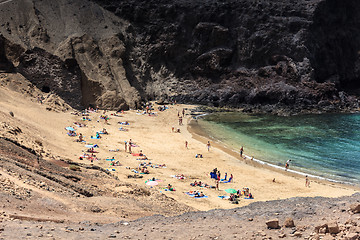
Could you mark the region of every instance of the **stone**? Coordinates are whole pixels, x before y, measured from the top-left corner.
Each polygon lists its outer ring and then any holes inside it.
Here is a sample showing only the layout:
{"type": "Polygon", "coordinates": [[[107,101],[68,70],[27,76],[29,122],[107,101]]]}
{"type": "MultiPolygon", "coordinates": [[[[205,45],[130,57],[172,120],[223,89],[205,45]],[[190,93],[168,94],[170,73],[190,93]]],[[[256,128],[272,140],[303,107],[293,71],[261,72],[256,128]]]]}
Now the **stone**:
{"type": "Polygon", "coordinates": [[[336,221],[332,221],[334,222],[330,222],[327,224],[328,228],[328,232],[331,234],[336,234],[340,232],[338,225],[336,221]]]}
{"type": "Polygon", "coordinates": [[[301,237],[302,235],[302,233],[297,231],[293,234],[292,235],[292,236],[297,237],[301,237]]]}
{"type": "Polygon", "coordinates": [[[354,203],[356,204],[352,204],[350,207],[350,211],[354,213],[360,213],[360,203],[354,203]]]}
{"type": "Polygon", "coordinates": [[[328,228],[327,224],[323,224],[323,225],[316,226],[315,229],[316,233],[324,233],[328,232],[328,228]]]}
{"type": "Polygon", "coordinates": [[[321,237],[317,234],[316,234],[309,239],[311,240],[319,240],[320,238],[321,237]]]}
{"type": "Polygon", "coordinates": [[[295,227],[295,226],[294,222],[292,218],[287,218],[284,223],[284,226],[288,228],[290,228],[295,227]]]}
{"type": "Polygon", "coordinates": [[[322,240],[335,240],[335,239],[332,235],[328,234],[324,235],[326,236],[323,236],[322,240]]]}
{"type": "Polygon", "coordinates": [[[348,233],[347,235],[346,233],[345,240],[356,240],[360,239],[360,235],[357,233],[348,233]]]}
{"type": "Polygon", "coordinates": [[[279,224],[279,220],[277,219],[270,219],[272,220],[268,220],[266,223],[267,227],[271,229],[276,229],[280,228],[279,224]]]}

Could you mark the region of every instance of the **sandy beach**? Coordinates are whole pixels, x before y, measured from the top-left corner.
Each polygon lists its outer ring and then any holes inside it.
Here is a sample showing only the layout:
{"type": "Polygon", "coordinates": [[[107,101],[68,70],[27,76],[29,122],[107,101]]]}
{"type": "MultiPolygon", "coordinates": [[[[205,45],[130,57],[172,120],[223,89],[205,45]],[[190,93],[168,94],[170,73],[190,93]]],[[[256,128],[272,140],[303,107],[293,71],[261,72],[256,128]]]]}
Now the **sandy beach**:
{"type": "MultiPolygon", "coordinates": [[[[82,116],[72,115],[73,110],[64,111],[50,111],[46,109],[48,105],[38,103],[34,97],[22,98],[20,93],[2,91],[1,95],[2,122],[6,122],[10,125],[21,126],[23,133],[17,140],[25,145],[37,150],[45,159],[52,160],[67,159],[77,162],[92,164],[88,159],[79,160],[79,156],[87,150],[85,144],[98,144],[100,148],[95,148],[97,160],[92,163],[109,170],[123,182],[134,183],[146,188],[151,188],[197,210],[224,209],[247,205],[252,202],[282,199],[301,196],[313,197],[318,196],[337,197],[352,194],[357,191],[357,187],[312,179],[310,188],[305,188],[305,177],[279,171],[247,160],[241,159],[239,155],[209,139],[196,133],[196,122],[189,128],[189,124],[192,117],[189,110],[196,106],[186,105],[167,105],[168,109],[164,111],[158,111],[158,105],[154,105],[153,115],[145,114],[141,111],[133,110],[126,111],[115,116],[113,111],[104,112],[109,118],[108,123],[99,117],[104,114],[103,110],[89,114],[90,121],[82,121],[82,116]],[[225,173],[234,175],[234,181],[229,183],[220,183],[219,189],[194,187],[189,185],[196,180],[215,186],[215,180],[211,179],[209,173],[215,168],[219,169],[223,177],[225,173]],[[239,204],[232,204],[227,200],[221,199],[217,196],[230,195],[223,190],[230,188],[241,190],[245,187],[249,188],[255,199],[248,199],[240,198],[239,204]],[[156,164],[165,164],[167,168],[156,168],[148,167],[150,174],[143,174],[141,179],[127,178],[131,174],[135,173],[131,170],[137,168],[141,162],[156,164]],[[132,148],[132,153],[143,153],[149,160],[137,160],[138,156],[125,152],[124,142],[130,140],[138,146],[132,148]],[[68,137],[66,127],[74,127],[77,134],[82,133],[86,143],[80,143],[75,141],[79,137],[68,137]],[[208,197],[200,199],[193,198],[183,192],[200,190],[208,197]],[[145,181],[152,178],[160,179],[159,184],[151,187],[146,185],[145,181]],[[108,131],[109,135],[101,134],[102,139],[90,139],[104,128],[108,131]],[[107,159],[113,158],[120,162],[121,166],[112,167],[107,159]],[[186,109],[182,125],[179,125],[178,114],[182,114],[182,109],[186,109]],[[170,183],[177,191],[165,191],[164,189],[170,183]],[[180,180],[171,176],[182,173],[186,178],[180,180]],[[87,127],[76,127],[73,122],[80,122],[85,123],[87,127]],[[12,118],[7,116],[9,111],[13,112],[16,117],[12,118]],[[212,141],[209,152],[206,144],[208,140],[212,141]],[[195,154],[202,154],[204,158],[195,158],[195,154]],[[180,129],[180,133],[173,132],[171,128],[180,129]],[[128,122],[130,125],[122,125],[117,122],[128,122]],[[129,131],[119,131],[120,126],[129,131]],[[36,146],[36,142],[41,142],[41,146],[36,146]],[[188,141],[188,148],[185,147],[185,141],[188,141]],[[118,149],[118,152],[108,151],[118,149]]],[[[118,191],[124,191],[124,187],[119,187],[118,191]]],[[[2,134],[6,137],[7,133],[3,130],[2,134]]]]}

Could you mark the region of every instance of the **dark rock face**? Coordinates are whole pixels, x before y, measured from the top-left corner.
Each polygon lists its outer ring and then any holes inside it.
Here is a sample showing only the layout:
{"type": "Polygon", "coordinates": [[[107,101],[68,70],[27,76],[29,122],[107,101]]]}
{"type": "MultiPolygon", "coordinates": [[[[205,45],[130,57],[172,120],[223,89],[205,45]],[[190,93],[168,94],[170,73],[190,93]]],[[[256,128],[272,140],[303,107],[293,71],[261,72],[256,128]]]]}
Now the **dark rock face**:
{"type": "Polygon", "coordinates": [[[355,1],[340,2],[336,1],[257,1],[166,1],[105,1],[97,0],[98,3],[131,23],[136,36],[133,40],[134,49],[131,53],[134,59],[143,59],[142,68],[151,70],[144,79],[141,72],[134,71],[134,75],[149,85],[153,82],[161,82],[166,88],[158,94],[173,96],[179,101],[233,107],[254,106],[261,111],[284,111],[300,112],[306,110],[334,111],[344,109],[356,108],[358,104],[356,98],[348,97],[346,93],[351,85],[352,90],[359,88],[357,57],[359,49],[358,30],[360,26],[356,12],[360,5],[355,1]],[[169,92],[174,85],[169,73],[174,74],[177,80],[175,89],[169,92]],[[157,77],[165,72],[162,81],[157,77]]]}
{"type": "Polygon", "coordinates": [[[0,11],[0,18],[4,23],[0,28],[1,33],[8,39],[26,49],[40,48],[81,70],[80,86],[83,106],[96,105],[106,108],[120,108],[137,107],[145,100],[173,98],[179,101],[218,106],[244,107],[250,111],[262,111],[275,113],[288,112],[295,113],[313,111],[346,111],[359,107],[357,98],[360,94],[359,68],[360,31],[359,3],[353,0],[343,2],[334,0],[266,1],[169,0],[119,0],[78,0],[72,3],[61,0],[54,3],[34,0],[32,6],[24,2],[23,6],[16,8],[28,13],[24,19],[12,19],[0,11]],[[36,20],[24,22],[27,17],[36,20]]]}
{"type": "Polygon", "coordinates": [[[69,64],[67,65],[57,57],[48,53],[41,49],[35,48],[33,50],[24,52],[19,59],[20,64],[17,68],[18,71],[44,92],[55,92],[70,105],[76,108],[81,108],[81,97],[82,97],[80,85],[81,79],[81,72],[78,66],[69,64]]]}
{"type": "Polygon", "coordinates": [[[311,63],[314,69],[315,80],[319,82],[331,81],[337,84],[340,88],[348,90],[352,88],[359,88],[360,84],[359,78],[360,76],[360,60],[359,56],[360,44],[360,17],[358,13],[360,10],[360,6],[359,2],[350,0],[342,2],[331,0],[320,2],[314,14],[313,23],[309,29],[308,40],[307,44],[310,52],[311,63]]]}

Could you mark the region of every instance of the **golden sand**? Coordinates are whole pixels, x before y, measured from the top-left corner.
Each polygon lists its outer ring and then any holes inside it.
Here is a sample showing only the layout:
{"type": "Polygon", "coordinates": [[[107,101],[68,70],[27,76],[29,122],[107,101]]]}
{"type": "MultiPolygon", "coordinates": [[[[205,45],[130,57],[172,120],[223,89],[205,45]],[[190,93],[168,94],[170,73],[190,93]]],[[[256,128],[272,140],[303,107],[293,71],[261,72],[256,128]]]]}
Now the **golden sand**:
{"type": "MultiPolygon", "coordinates": [[[[16,137],[18,141],[27,146],[33,147],[35,140],[42,142],[42,148],[44,158],[68,159],[79,162],[90,164],[89,159],[80,160],[79,156],[86,150],[85,143],[74,142],[78,137],[69,137],[64,127],[73,126],[75,121],[85,123],[87,127],[80,128],[75,126],[76,132],[83,134],[87,144],[91,143],[100,145],[96,156],[100,159],[92,164],[105,168],[116,169],[112,173],[122,181],[135,183],[145,188],[151,188],[145,184],[146,180],[154,177],[162,180],[159,185],[151,187],[167,195],[198,210],[208,210],[218,208],[231,208],[246,205],[252,202],[282,199],[301,196],[306,197],[324,196],[329,197],[336,197],[353,194],[358,190],[356,187],[312,179],[310,188],[305,188],[305,177],[293,175],[244,160],[237,155],[211,140],[210,152],[205,145],[209,139],[192,132],[189,124],[191,117],[186,109],[183,125],[179,126],[178,121],[178,112],[181,114],[183,108],[190,109],[195,107],[188,105],[170,105],[168,109],[162,112],[158,111],[155,103],[155,116],[144,115],[134,110],[127,111],[119,117],[110,115],[115,112],[106,111],[106,115],[110,117],[107,124],[100,117],[104,112],[90,113],[91,121],[81,121],[81,117],[72,115],[70,111],[62,112],[46,111],[46,105],[41,105],[32,98],[25,98],[19,92],[0,89],[0,123],[20,127],[23,133],[16,137]],[[142,179],[135,179],[126,177],[135,173],[130,170],[135,169],[142,161],[136,160],[138,157],[125,152],[124,142],[130,139],[139,147],[132,147],[133,152],[137,153],[141,150],[150,160],[151,164],[166,164],[167,168],[154,168],[148,167],[150,174],[144,174],[142,179]],[[211,185],[216,184],[209,174],[215,167],[220,170],[223,177],[225,172],[234,176],[234,181],[230,183],[220,183],[220,190],[205,188],[193,187],[189,185],[196,180],[211,185]],[[253,201],[241,198],[239,205],[232,204],[227,200],[219,199],[218,195],[230,195],[223,190],[228,188],[241,189],[247,186],[254,197],[253,201]],[[200,190],[209,198],[197,199],[188,196],[183,192],[200,190]],[[91,139],[95,134],[104,128],[108,129],[109,135],[101,135],[102,139],[91,139]],[[110,162],[105,159],[113,157],[123,165],[110,168],[110,162]],[[163,190],[169,183],[177,190],[172,192],[163,190]],[[179,180],[170,176],[184,173],[185,179],[179,180]],[[180,129],[180,133],[172,132],[172,127],[180,129]],[[197,153],[202,153],[203,158],[194,158],[197,153]],[[117,124],[126,121],[130,122],[128,126],[117,124]],[[119,131],[120,126],[129,130],[127,131],[119,131]],[[8,111],[14,112],[14,117],[9,116],[8,111]],[[120,149],[120,152],[110,152],[110,150],[120,149]],[[188,148],[185,147],[185,141],[188,141],[188,148]]],[[[1,134],[7,138],[7,133],[3,130],[1,134]]]]}

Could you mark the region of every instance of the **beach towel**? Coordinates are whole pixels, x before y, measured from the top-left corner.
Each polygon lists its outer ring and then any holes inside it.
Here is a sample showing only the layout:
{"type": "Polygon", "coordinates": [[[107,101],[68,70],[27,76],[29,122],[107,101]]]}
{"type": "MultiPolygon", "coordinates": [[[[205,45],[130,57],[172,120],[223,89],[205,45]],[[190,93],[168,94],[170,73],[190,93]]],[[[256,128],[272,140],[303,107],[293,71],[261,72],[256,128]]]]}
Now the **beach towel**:
{"type": "Polygon", "coordinates": [[[195,197],[196,199],[203,198],[207,198],[209,197],[205,195],[201,197],[195,197]]]}
{"type": "Polygon", "coordinates": [[[120,127],[119,130],[122,131],[127,131],[129,130],[122,127],[120,127]]]}
{"type": "Polygon", "coordinates": [[[119,152],[121,150],[119,149],[114,149],[116,150],[110,149],[108,150],[111,152],[119,152]]]}
{"type": "Polygon", "coordinates": [[[163,188],[165,192],[166,191],[176,191],[176,190],[172,188],[173,189],[163,188]]]}
{"type": "Polygon", "coordinates": [[[209,197],[205,195],[201,197],[195,197],[195,194],[194,194],[190,192],[186,192],[184,193],[191,197],[198,198],[207,198],[209,197]]]}
{"type": "Polygon", "coordinates": [[[253,198],[245,197],[244,199],[255,199],[253,198]]]}
{"type": "Polygon", "coordinates": [[[91,136],[91,139],[100,139],[100,137],[97,137],[91,136]]]}
{"type": "Polygon", "coordinates": [[[156,164],[154,165],[150,165],[150,167],[155,168],[166,168],[166,166],[156,164]]]}
{"type": "Polygon", "coordinates": [[[133,156],[140,156],[140,153],[132,153],[133,156]]]}
{"type": "Polygon", "coordinates": [[[109,133],[105,133],[101,131],[95,133],[102,134],[107,134],[109,133]]]}
{"type": "Polygon", "coordinates": [[[176,178],[180,180],[187,178],[183,176],[170,175],[171,177],[176,178]]]}
{"type": "Polygon", "coordinates": [[[133,169],[131,171],[135,173],[139,173],[137,170],[133,169]]]}
{"type": "Polygon", "coordinates": [[[228,183],[232,182],[232,178],[230,176],[229,180],[225,181],[220,180],[222,181],[219,182],[224,183],[228,183]]]}
{"type": "Polygon", "coordinates": [[[106,161],[115,161],[115,159],[106,159],[106,161]]]}
{"type": "Polygon", "coordinates": [[[125,125],[131,125],[127,122],[118,122],[118,124],[125,125]]]}
{"type": "Polygon", "coordinates": [[[108,171],[115,171],[117,170],[113,168],[111,169],[105,169],[108,171]]]}
{"type": "Polygon", "coordinates": [[[229,199],[230,197],[231,196],[227,196],[223,195],[225,196],[218,196],[219,198],[224,199],[229,199]]]}

